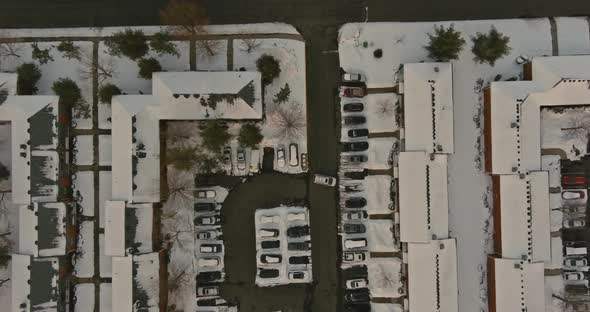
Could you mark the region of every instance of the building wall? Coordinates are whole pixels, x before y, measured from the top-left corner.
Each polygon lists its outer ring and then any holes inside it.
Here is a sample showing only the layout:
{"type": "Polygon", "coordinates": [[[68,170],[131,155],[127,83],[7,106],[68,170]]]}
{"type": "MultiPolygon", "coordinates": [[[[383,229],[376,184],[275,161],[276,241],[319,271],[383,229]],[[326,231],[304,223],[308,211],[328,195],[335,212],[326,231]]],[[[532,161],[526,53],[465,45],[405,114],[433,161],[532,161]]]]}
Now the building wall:
{"type": "Polygon", "coordinates": [[[496,312],[496,299],[495,286],[496,288],[495,281],[495,270],[494,259],[492,256],[488,256],[487,261],[487,274],[488,296],[488,312],[496,312]]]}
{"type": "Polygon", "coordinates": [[[502,242],[501,219],[501,209],[500,202],[501,198],[500,187],[500,176],[495,175],[491,177],[492,179],[492,183],[493,205],[493,218],[494,232],[493,236],[494,240],[494,250],[497,255],[502,255],[502,242]]]}
{"type": "Polygon", "coordinates": [[[483,118],[484,126],[483,130],[484,138],[484,168],[486,172],[490,173],[492,170],[492,142],[491,115],[491,91],[489,87],[484,88],[484,107],[483,118]]]}

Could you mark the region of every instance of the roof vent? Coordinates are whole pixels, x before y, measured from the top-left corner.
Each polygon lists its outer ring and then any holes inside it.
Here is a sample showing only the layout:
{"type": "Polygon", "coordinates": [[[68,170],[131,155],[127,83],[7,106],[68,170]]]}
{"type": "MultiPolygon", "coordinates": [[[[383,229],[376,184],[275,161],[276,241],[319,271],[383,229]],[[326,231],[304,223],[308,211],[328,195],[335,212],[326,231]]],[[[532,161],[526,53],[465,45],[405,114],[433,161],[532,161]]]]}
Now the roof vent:
{"type": "Polygon", "coordinates": [[[438,73],[440,69],[438,68],[440,67],[436,66],[434,68],[434,72],[438,73]]]}
{"type": "Polygon", "coordinates": [[[440,244],[439,245],[439,249],[443,250],[445,247],[446,246],[442,243],[440,244]]]}
{"type": "Polygon", "coordinates": [[[518,167],[514,166],[511,168],[512,172],[517,172],[518,171],[518,167]]]}
{"type": "Polygon", "coordinates": [[[524,173],[520,173],[519,176],[520,179],[525,179],[526,175],[524,173]]]}
{"type": "Polygon", "coordinates": [[[514,263],[514,268],[517,269],[521,269],[521,265],[518,263],[514,263]]]}
{"type": "Polygon", "coordinates": [[[516,122],[512,122],[510,125],[511,128],[517,128],[518,127],[518,123],[516,122]]]}

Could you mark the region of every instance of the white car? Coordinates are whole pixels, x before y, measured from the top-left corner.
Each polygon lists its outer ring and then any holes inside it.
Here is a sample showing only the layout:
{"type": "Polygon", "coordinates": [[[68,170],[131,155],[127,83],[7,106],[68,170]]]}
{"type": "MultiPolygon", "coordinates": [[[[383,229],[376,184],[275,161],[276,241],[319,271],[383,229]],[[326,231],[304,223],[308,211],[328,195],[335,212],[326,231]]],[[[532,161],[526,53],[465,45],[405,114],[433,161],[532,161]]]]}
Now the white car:
{"type": "Polygon", "coordinates": [[[245,170],[246,168],[246,162],[245,149],[241,147],[237,149],[237,168],[240,170],[245,170]]]}
{"type": "Polygon", "coordinates": [[[285,165],[285,152],[284,145],[283,147],[282,145],[278,147],[277,152],[277,163],[278,167],[283,168],[285,165]]]}
{"type": "Polygon", "coordinates": [[[575,257],[577,258],[568,258],[564,259],[564,266],[573,267],[584,267],[588,265],[587,259],[585,258],[579,258],[575,257]]]}
{"type": "Polygon", "coordinates": [[[260,219],[260,223],[279,223],[280,221],[280,216],[276,215],[270,216],[261,215],[259,221],[260,219]]]}
{"type": "Polygon", "coordinates": [[[586,225],[586,221],[583,219],[572,219],[570,220],[563,220],[562,224],[564,228],[576,228],[583,227],[586,225]]]}
{"type": "Polygon", "coordinates": [[[367,240],[363,238],[359,238],[355,239],[349,239],[345,240],[344,245],[345,249],[352,249],[363,248],[367,247],[367,240]]]}
{"type": "Polygon", "coordinates": [[[365,211],[354,211],[356,212],[352,212],[342,213],[342,219],[343,221],[358,220],[363,220],[368,218],[368,213],[365,211]]]}
{"type": "Polygon", "coordinates": [[[298,280],[305,279],[305,278],[307,275],[307,273],[303,271],[297,271],[293,272],[289,272],[288,277],[291,280],[298,280]]]}
{"type": "Polygon", "coordinates": [[[346,287],[347,289],[351,289],[366,288],[367,286],[367,281],[364,279],[355,279],[351,280],[347,280],[346,283],[346,287]]]}
{"type": "Polygon", "coordinates": [[[298,145],[294,143],[291,143],[289,146],[289,164],[291,167],[295,167],[299,165],[298,145]]]}
{"type": "Polygon", "coordinates": [[[343,262],[347,263],[351,263],[362,262],[368,259],[368,253],[366,252],[345,252],[343,255],[343,262]]]}
{"type": "Polygon", "coordinates": [[[215,296],[219,295],[219,290],[218,286],[207,286],[203,287],[198,287],[197,290],[197,296],[202,297],[211,296],[215,296]]]}
{"type": "Polygon", "coordinates": [[[217,193],[213,190],[200,190],[196,192],[196,198],[201,199],[208,199],[215,198],[216,194],[217,193]]]}
{"type": "Polygon", "coordinates": [[[345,82],[358,82],[362,81],[363,78],[361,74],[357,73],[344,73],[342,76],[342,81],[345,82]]]}
{"type": "Polygon", "coordinates": [[[219,266],[221,262],[219,257],[205,257],[203,258],[199,258],[198,261],[198,266],[201,267],[215,267],[219,266]]]}
{"type": "Polygon", "coordinates": [[[564,271],[563,276],[566,281],[581,281],[585,279],[584,276],[585,275],[581,272],[565,272],[564,271]]]}
{"type": "Polygon", "coordinates": [[[304,221],[306,220],[306,216],[304,212],[300,213],[289,213],[287,216],[287,220],[290,221],[304,221]]]}
{"type": "Polygon", "coordinates": [[[571,200],[584,199],[585,197],[585,192],[582,190],[566,190],[568,191],[564,191],[561,193],[562,199],[567,200],[571,200]]]}
{"type": "Polygon", "coordinates": [[[314,183],[321,185],[330,186],[332,187],[336,185],[336,179],[337,178],[319,174],[315,174],[314,179],[314,183]]]}
{"type": "Polygon", "coordinates": [[[250,173],[258,173],[260,169],[260,150],[256,149],[254,149],[251,151],[250,166],[250,173]]]}
{"type": "Polygon", "coordinates": [[[216,230],[209,230],[205,231],[201,231],[197,233],[197,239],[202,240],[211,240],[215,239],[219,237],[219,232],[216,230]]]}

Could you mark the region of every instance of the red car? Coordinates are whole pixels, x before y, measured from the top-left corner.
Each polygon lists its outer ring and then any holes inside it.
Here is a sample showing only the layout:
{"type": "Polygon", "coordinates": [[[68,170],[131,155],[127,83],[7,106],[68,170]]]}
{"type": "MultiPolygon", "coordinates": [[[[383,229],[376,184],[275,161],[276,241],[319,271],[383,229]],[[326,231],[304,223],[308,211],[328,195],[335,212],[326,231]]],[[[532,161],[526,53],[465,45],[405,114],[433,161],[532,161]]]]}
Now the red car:
{"type": "Polygon", "coordinates": [[[586,180],[584,175],[575,175],[571,174],[573,175],[564,175],[562,178],[562,185],[567,186],[577,186],[582,187],[586,185],[586,180]]]}
{"type": "Polygon", "coordinates": [[[366,91],[364,88],[358,87],[344,87],[342,88],[341,89],[341,96],[348,97],[363,97],[366,95],[366,91]]]}

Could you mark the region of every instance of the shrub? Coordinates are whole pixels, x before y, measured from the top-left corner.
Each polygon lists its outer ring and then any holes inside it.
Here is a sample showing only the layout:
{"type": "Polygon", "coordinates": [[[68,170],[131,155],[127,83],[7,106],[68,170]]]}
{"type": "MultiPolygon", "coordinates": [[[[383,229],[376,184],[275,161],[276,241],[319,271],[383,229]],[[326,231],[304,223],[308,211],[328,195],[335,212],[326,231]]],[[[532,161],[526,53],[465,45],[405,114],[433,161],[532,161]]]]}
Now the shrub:
{"type": "Polygon", "coordinates": [[[380,58],[383,56],[383,52],[382,49],[376,49],[373,53],[375,58],[380,58]]]}
{"type": "Polygon", "coordinates": [[[64,105],[68,108],[72,110],[74,117],[79,118],[90,118],[90,107],[82,98],[80,89],[74,81],[69,78],[61,78],[53,83],[52,88],[55,94],[59,96],[60,103],[64,105]]]}
{"type": "Polygon", "coordinates": [[[68,59],[75,59],[80,60],[80,47],[76,46],[73,42],[68,40],[69,41],[63,41],[57,46],[57,50],[61,52],[62,52],[63,56],[68,59]]]}
{"type": "Polygon", "coordinates": [[[281,71],[279,63],[275,58],[269,55],[265,54],[258,59],[256,63],[258,71],[261,72],[262,80],[263,85],[268,85],[279,75],[281,71]]]}
{"type": "Polygon", "coordinates": [[[283,86],[277,94],[276,94],[274,100],[273,98],[273,102],[277,104],[287,102],[289,99],[291,91],[289,86],[288,83],[285,83],[284,88],[283,86]]]}
{"type": "Polygon", "coordinates": [[[440,61],[446,62],[452,60],[458,59],[458,54],[462,51],[465,41],[462,37],[460,32],[454,30],[454,26],[452,25],[447,28],[441,25],[439,28],[435,26],[434,30],[435,34],[428,34],[429,40],[429,45],[425,47],[428,52],[430,58],[440,61]]]}
{"type": "Polygon", "coordinates": [[[169,33],[165,31],[161,31],[153,35],[152,39],[149,44],[152,49],[160,56],[167,54],[174,55],[178,57],[180,56],[175,43],[171,42],[171,38],[169,33]]]}
{"type": "Polygon", "coordinates": [[[177,147],[169,149],[167,155],[166,159],[169,164],[173,165],[176,169],[181,170],[191,170],[196,164],[197,147],[185,146],[180,146],[182,147],[177,147]]]}
{"type": "Polygon", "coordinates": [[[9,245],[5,244],[1,244],[3,245],[0,245],[0,268],[6,268],[11,260],[11,251],[9,245]]]}
{"type": "Polygon", "coordinates": [[[139,68],[139,77],[146,79],[151,79],[152,77],[152,73],[154,72],[158,72],[162,71],[162,68],[159,62],[154,58],[144,58],[139,60],[138,64],[139,68]]]}
{"type": "Polygon", "coordinates": [[[108,53],[114,56],[124,55],[133,60],[136,60],[146,55],[149,49],[146,38],[142,30],[138,30],[126,29],[125,31],[121,31],[108,38],[104,42],[108,50],[108,53]]]}
{"type": "Polygon", "coordinates": [[[101,103],[105,103],[110,104],[111,100],[114,95],[120,95],[122,90],[115,85],[109,83],[104,85],[99,88],[99,99],[101,103]]]}
{"type": "Polygon", "coordinates": [[[16,70],[18,78],[17,79],[17,95],[31,95],[36,93],[38,89],[36,86],[41,77],[41,72],[37,65],[33,63],[24,63],[18,66],[16,70]]]}
{"type": "Polygon", "coordinates": [[[218,121],[207,121],[201,128],[201,135],[203,139],[203,146],[213,152],[220,152],[222,146],[226,144],[230,140],[231,136],[227,130],[227,125],[218,121]]]}
{"type": "Polygon", "coordinates": [[[487,63],[494,67],[495,61],[506,55],[508,55],[511,49],[508,45],[510,38],[497,31],[497,30],[493,25],[487,34],[478,33],[473,37],[471,39],[473,43],[472,52],[474,55],[474,60],[480,64],[487,63]]]}
{"type": "Polygon", "coordinates": [[[2,181],[6,180],[10,176],[10,172],[6,166],[4,164],[0,163],[0,181],[2,181]]]}
{"type": "Polygon", "coordinates": [[[54,61],[53,57],[50,54],[50,48],[42,49],[39,48],[37,43],[32,43],[31,46],[33,50],[32,51],[32,58],[33,60],[37,60],[40,64],[46,64],[50,61],[54,61]]]}
{"type": "Polygon", "coordinates": [[[244,124],[240,129],[238,140],[241,145],[248,147],[254,148],[262,141],[263,137],[260,131],[260,128],[255,124],[244,124]]]}

